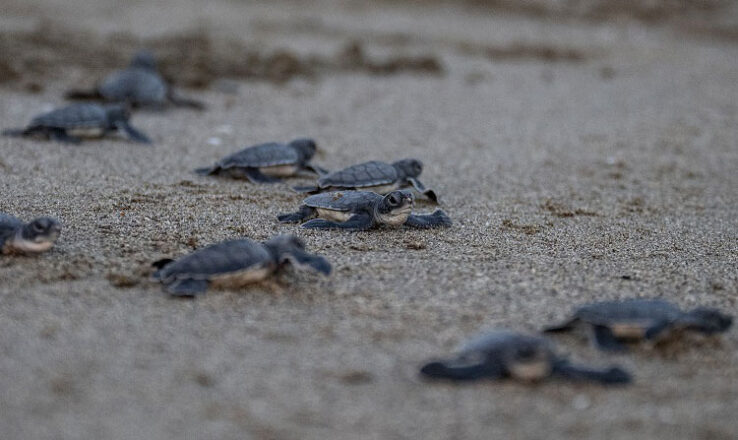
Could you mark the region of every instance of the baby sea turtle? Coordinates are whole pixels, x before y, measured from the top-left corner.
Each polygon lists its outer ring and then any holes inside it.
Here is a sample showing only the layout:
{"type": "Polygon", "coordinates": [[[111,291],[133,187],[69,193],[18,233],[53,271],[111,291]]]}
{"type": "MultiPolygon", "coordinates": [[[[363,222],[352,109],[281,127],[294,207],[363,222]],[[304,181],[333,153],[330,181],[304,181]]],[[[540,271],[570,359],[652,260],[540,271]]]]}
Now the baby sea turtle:
{"type": "Polygon", "coordinates": [[[416,159],[404,159],[391,164],[378,161],[371,161],[358,164],[320,176],[315,186],[297,186],[293,188],[298,192],[315,193],[330,190],[352,190],[350,189],[372,191],[383,195],[406,186],[411,185],[420,193],[437,203],[438,199],[434,191],[426,188],[418,179],[423,169],[423,163],[416,159]]]}
{"type": "Polygon", "coordinates": [[[462,381],[480,379],[498,379],[510,377],[526,382],[542,380],[552,376],[557,376],[575,380],[585,380],[608,384],[623,384],[631,381],[631,375],[621,368],[614,366],[604,369],[595,369],[571,364],[567,359],[556,354],[552,345],[546,338],[523,334],[508,330],[494,330],[480,335],[461,347],[454,359],[430,362],[421,368],[421,374],[430,378],[462,381]]]}
{"type": "Polygon", "coordinates": [[[306,268],[328,275],[331,271],[331,264],[323,257],[306,252],[304,243],[293,235],[280,235],[262,243],[246,239],[242,239],[226,241],[197,250],[177,260],[165,259],[153,263],[159,269],[153,274],[153,278],[161,282],[167,292],[175,296],[194,296],[204,293],[209,286],[225,288],[236,288],[265,279],[286,263],[290,263],[299,268],[306,268]]]}
{"type": "Polygon", "coordinates": [[[129,122],[130,112],[127,107],[119,105],[102,106],[97,104],[84,103],[70,105],[47,112],[34,117],[27,127],[23,129],[17,129],[5,130],[2,134],[10,136],[40,136],[63,142],[74,143],[80,143],[82,138],[98,138],[120,129],[132,140],[143,143],[151,143],[148,137],[131,126],[129,122]]]}
{"type": "Polygon", "coordinates": [[[135,54],[127,68],[113,72],[108,76],[93,90],[73,90],[66,93],[67,99],[100,100],[111,102],[126,102],[136,107],[144,107],[162,109],[167,105],[184,106],[202,110],[205,106],[198,101],[180,97],[158,72],[154,55],[150,51],[142,50],[135,54]]]}
{"type": "Polygon", "coordinates": [[[223,175],[239,179],[247,179],[255,183],[273,183],[279,181],[278,177],[292,176],[304,170],[320,173],[323,169],[311,164],[310,160],[316,152],[317,148],[316,143],[311,139],[296,139],[287,144],[277,143],[268,143],[251,146],[219,160],[213,167],[196,169],[195,172],[202,175],[223,175]]]}
{"type": "Polygon", "coordinates": [[[323,193],[310,196],[303,201],[299,211],[278,216],[280,222],[299,222],[313,218],[301,225],[305,228],[326,229],[338,228],[356,230],[365,230],[382,225],[395,226],[404,225],[417,228],[446,227],[451,225],[451,219],[441,210],[437,210],[431,214],[425,215],[412,214],[414,202],[414,196],[410,191],[398,190],[383,196],[373,192],[363,191],[348,191],[323,193]]]}
{"type": "Polygon", "coordinates": [[[575,310],[573,317],[564,323],[544,329],[545,332],[558,332],[571,330],[579,324],[591,326],[597,347],[603,350],[614,351],[621,351],[626,349],[621,341],[640,340],[655,341],[668,337],[673,331],[689,330],[709,335],[724,332],[732,325],[732,317],[712,308],[699,307],[687,312],[683,311],[676,305],[667,301],[656,299],[629,299],[620,301],[607,301],[585,305],[575,310]]]}
{"type": "Polygon", "coordinates": [[[49,217],[40,217],[24,224],[21,220],[9,215],[0,213],[0,253],[5,254],[14,254],[37,253],[45,252],[53,246],[61,231],[61,225],[57,220],[49,217]]]}

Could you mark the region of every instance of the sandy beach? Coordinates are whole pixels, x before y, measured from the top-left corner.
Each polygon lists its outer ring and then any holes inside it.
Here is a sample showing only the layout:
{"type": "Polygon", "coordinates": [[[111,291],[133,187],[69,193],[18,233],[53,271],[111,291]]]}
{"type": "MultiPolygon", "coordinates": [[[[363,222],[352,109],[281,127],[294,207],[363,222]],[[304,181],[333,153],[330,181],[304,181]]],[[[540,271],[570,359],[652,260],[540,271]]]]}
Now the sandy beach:
{"type": "MultiPolygon", "coordinates": [[[[609,10],[594,0],[572,11],[541,0],[524,9],[511,2],[316,2],[166,1],[148,2],[4,0],[0,18],[0,118],[2,128],[23,126],[36,114],[62,104],[65,90],[89,85],[125,62],[138,47],[151,47],[161,57],[163,73],[185,94],[207,102],[207,111],[136,112],[132,123],[154,138],[153,148],[115,138],[72,145],[0,136],[0,211],[28,220],[41,214],[57,217],[65,227],[55,249],[36,257],[0,257],[0,438],[5,439],[625,439],[732,439],[738,437],[738,330],[713,339],[690,337],[655,349],[637,348],[618,356],[598,352],[583,335],[555,337],[559,350],[575,360],[599,366],[617,363],[634,373],[633,385],[613,388],[555,380],[537,385],[492,381],[461,385],[423,382],[417,374],[424,361],[447,354],[480,329],[503,327],[532,332],[567,315],[575,305],[597,300],[650,296],[671,300],[687,309],[704,304],[738,315],[738,8],[730,2],[704,1],[692,10],[679,1],[657,1],[653,10],[609,10]],[[423,183],[435,189],[455,226],[444,230],[309,231],[276,222],[276,214],[294,210],[303,198],[289,187],[311,182],[304,177],[269,186],[200,176],[192,172],[248,145],[308,136],[319,142],[316,163],[333,170],[361,161],[415,157],[424,161],[423,183]],[[278,233],[294,233],[335,265],[331,278],[288,269],[270,282],[239,291],[212,291],[195,301],[171,299],[150,278],[152,262],[229,238],[266,239],[278,233]]],[[[419,200],[417,210],[430,213],[436,206],[419,200]]]]}

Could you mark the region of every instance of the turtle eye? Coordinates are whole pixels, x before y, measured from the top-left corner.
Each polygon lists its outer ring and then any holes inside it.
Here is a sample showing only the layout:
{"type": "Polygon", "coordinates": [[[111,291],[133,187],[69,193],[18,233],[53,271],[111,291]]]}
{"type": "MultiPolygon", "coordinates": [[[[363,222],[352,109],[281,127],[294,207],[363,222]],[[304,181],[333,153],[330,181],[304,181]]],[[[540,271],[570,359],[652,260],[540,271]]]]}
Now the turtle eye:
{"type": "Polygon", "coordinates": [[[36,222],[32,224],[32,230],[35,232],[40,233],[44,231],[44,227],[40,223],[36,222]]]}
{"type": "Polygon", "coordinates": [[[393,206],[397,206],[399,203],[399,201],[396,195],[392,194],[390,196],[388,200],[390,205],[393,206]]]}

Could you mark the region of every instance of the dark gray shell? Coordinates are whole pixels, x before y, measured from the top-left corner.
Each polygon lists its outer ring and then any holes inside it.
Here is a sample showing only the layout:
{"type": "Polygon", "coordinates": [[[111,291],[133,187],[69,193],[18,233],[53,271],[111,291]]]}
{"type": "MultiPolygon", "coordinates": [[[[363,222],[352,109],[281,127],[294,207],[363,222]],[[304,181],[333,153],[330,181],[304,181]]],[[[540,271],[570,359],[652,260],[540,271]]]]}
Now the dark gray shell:
{"type": "Polygon", "coordinates": [[[30,122],[29,127],[37,127],[60,128],[66,129],[73,128],[105,128],[108,124],[108,119],[105,107],[97,104],[84,104],[74,104],[57,109],[51,111],[37,116],[30,122]]]}
{"type": "Polygon", "coordinates": [[[323,176],[318,181],[318,185],[322,188],[337,187],[358,188],[389,184],[395,182],[400,178],[395,167],[387,163],[376,161],[370,161],[345,168],[323,176]]]}
{"type": "Polygon", "coordinates": [[[339,191],[337,192],[330,192],[313,195],[304,200],[303,204],[310,207],[328,209],[336,211],[353,212],[366,209],[384,197],[373,192],[365,191],[339,191]]]}
{"type": "Polygon", "coordinates": [[[162,77],[154,71],[140,68],[129,68],[124,70],[116,72],[108,76],[100,85],[98,89],[100,93],[106,100],[119,102],[126,101],[136,104],[141,105],[163,104],[166,102],[168,87],[162,77]]]}
{"type": "Polygon", "coordinates": [[[242,239],[222,242],[195,251],[165,266],[153,276],[163,281],[174,278],[203,279],[210,279],[218,275],[242,271],[252,268],[256,269],[266,264],[274,262],[274,257],[270,251],[260,243],[247,239],[242,239]]]}
{"type": "Polygon", "coordinates": [[[0,250],[1,252],[6,240],[14,235],[18,229],[22,227],[24,223],[15,217],[6,214],[0,213],[0,250]]]}
{"type": "Polygon", "coordinates": [[[279,143],[267,143],[246,148],[223,159],[218,164],[219,167],[224,168],[238,167],[253,168],[297,164],[300,159],[298,152],[292,147],[288,145],[279,143]]]}
{"type": "Polygon", "coordinates": [[[508,330],[495,330],[481,334],[467,342],[459,348],[458,352],[461,357],[471,357],[480,355],[491,356],[497,358],[501,361],[506,361],[511,360],[504,354],[523,348],[529,348],[532,350],[541,351],[553,358],[553,345],[547,340],[543,338],[519,333],[508,330]]]}
{"type": "Polygon", "coordinates": [[[589,323],[608,326],[620,323],[625,323],[642,322],[644,326],[648,326],[650,322],[666,320],[671,321],[680,317],[683,313],[677,306],[669,302],[661,300],[645,299],[634,299],[622,301],[608,301],[586,305],[580,308],[576,312],[575,317],[589,323]]]}

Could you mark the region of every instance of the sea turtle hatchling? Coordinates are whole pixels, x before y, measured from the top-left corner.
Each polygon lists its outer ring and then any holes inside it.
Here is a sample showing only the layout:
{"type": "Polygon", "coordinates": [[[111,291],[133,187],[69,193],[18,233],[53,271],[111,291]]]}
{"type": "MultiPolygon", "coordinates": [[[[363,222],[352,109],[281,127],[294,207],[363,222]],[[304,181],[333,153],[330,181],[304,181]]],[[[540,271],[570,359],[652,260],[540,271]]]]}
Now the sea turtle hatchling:
{"type": "Polygon", "coordinates": [[[163,109],[169,104],[176,106],[183,106],[198,109],[203,109],[204,105],[198,101],[179,96],[157,71],[156,60],[152,52],[145,50],[141,50],[134,55],[128,67],[114,72],[109,75],[93,90],[73,90],[66,93],[67,99],[90,100],[102,100],[110,102],[125,102],[133,106],[159,109],[163,109]]]}
{"type": "Polygon", "coordinates": [[[616,366],[603,369],[596,369],[572,364],[565,358],[557,355],[552,344],[546,338],[528,335],[508,330],[494,330],[482,334],[462,346],[455,357],[451,359],[431,362],[423,366],[419,372],[427,378],[463,381],[482,379],[500,379],[509,377],[526,382],[538,381],[554,376],[562,377],[573,380],[593,381],[605,384],[623,384],[632,381],[628,372],[616,366]]]}
{"type": "Polygon", "coordinates": [[[0,253],[5,254],[27,254],[44,252],[48,250],[53,246],[61,231],[61,225],[57,220],[49,217],[40,217],[33,220],[31,222],[25,223],[15,217],[5,214],[0,213],[0,253]]]}
{"type": "Polygon", "coordinates": [[[247,179],[255,183],[271,183],[278,182],[280,177],[292,176],[304,170],[320,173],[323,169],[310,163],[317,150],[316,143],[311,139],[295,139],[287,144],[277,143],[266,143],[249,147],[223,158],[211,167],[195,169],[195,172],[202,175],[221,175],[239,179],[247,179]]]}
{"type": "Polygon", "coordinates": [[[209,286],[224,288],[237,288],[265,279],[286,263],[290,263],[299,268],[307,268],[326,275],[331,273],[331,264],[323,257],[306,252],[304,243],[293,235],[280,235],[262,243],[246,239],[242,239],[226,241],[203,248],[176,260],[166,259],[153,263],[159,269],[153,274],[153,278],[161,282],[167,292],[175,296],[194,296],[204,293],[209,286]]]}
{"type": "Polygon", "coordinates": [[[437,204],[438,199],[434,191],[425,187],[418,179],[423,170],[423,163],[416,159],[404,159],[390,164],[379,161],[371,161],[358,164],[320,176],[315,186],[295,186],[294,190],[305,193],[316,193],[324,191],[347,190],[362,190],[371,191],[381,194],[386,194],[394,190],[410,185],[437,204]]]}
{"type": "Polygon", "coordinates": [[[65,106],[39,115],[33,118],[26,128],[5,130],[2,134],[10,136],[40,136],[67,143],[80,143],[82,138],[98,138],[120,129],[132,140],[143,143],[151,143],[150,139],[129,124],[130,112],[126,106],[118,105],[109,105],[105,106],[91,103],[84,103],[65,106]]]}
{"type": "Polygon", "coordinates": [[[639,340],[656,341],[666,338],[675,331],[689,330],[709,335],[724,332],[732,325],[732,317],[712,308],[700,307],[685,312],[670,302],[658,299],[629,299],[620,301],[608,301],[588,304],[578,308],[570,319],[561,324],[545,328],[545,332],[558,332],[571,330],[579,324],[584,324],[591,327],[596,346],[602,350],[615,351],[623,351],[626,347],[621,342],[639,340]]]}
{"type": "Polygon", "coordinates": [[[297,212],[279,215],[277,219],[281,222],[299,222],[309,220],[302,224],[302,228],[364,230],[383,225],[396,227],[404,225],[416,228],[449,227],[452,223],[450,218],[441,210],[437,210],[431,214],[422,215],[412,214],[414,202],[414,196],[410,191],[398,190],[383,196],[373,192],[363,191],[347,191],[323,193],[310,196],[305,199],[297,212]]]}

